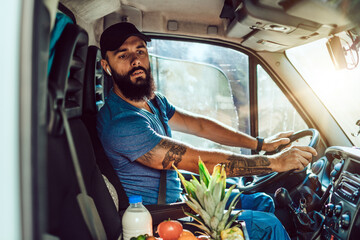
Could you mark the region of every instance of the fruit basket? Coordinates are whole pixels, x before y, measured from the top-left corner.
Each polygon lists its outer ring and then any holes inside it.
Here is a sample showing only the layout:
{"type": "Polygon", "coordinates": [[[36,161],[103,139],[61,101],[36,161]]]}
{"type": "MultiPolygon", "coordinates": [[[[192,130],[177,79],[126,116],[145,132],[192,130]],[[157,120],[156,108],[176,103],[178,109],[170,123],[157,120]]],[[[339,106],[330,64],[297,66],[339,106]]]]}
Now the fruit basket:
{"type": "MultiPolygon", "coordinates": [[[[188,221],[174,220],[168,220],[164,221],[158,225],[154,229],[154,236],[142,235],[133,238],[130,240],[210,240],[211,238],[210,236],[202,234],[195,228],[191,225],[189,229],[188,221]]],[[[250,239],[247,231],[245,221],[235,220],[231,228],[227,229],[227,231],[223,231],[221,234],[222,239],[235,240],[248,240],[250,239]]]]}

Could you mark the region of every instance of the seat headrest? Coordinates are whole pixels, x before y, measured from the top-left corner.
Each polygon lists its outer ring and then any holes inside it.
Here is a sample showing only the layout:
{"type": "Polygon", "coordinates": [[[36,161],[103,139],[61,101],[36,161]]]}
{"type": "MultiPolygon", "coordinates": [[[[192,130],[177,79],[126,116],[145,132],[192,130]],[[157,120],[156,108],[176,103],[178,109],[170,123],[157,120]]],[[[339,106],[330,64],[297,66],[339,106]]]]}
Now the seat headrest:
{"type": "Polygon", "coordinates": [[[95,46],[88,46],[88,53],[86,63],[86,68],[84,81],[83,104],[83,114],[96,114],[105,103],[104,86],[104,76],[101,64],[101,53],[99,48],[95,46]]]}
{"type": "Polygon", "coordinates": [[[87,51],[88,39],[87,33],[83,29],[76,25],[72,24],[67,24],[58,41],[56,44],[54,58],[49,76],[48,86],[49,90],[50,114],[49,118],[48,129],[50,132],[57,131],[61,131],[62,127],[60,122],[61,116],[58,110],[62,107],[65,109],[68,119],[82,116],[83,87],[84,75],[87,51]]]}
{"type": "Polygon", "coordinates": [[[99,48],[95,46],[89,46],[88,51],[85,74],[84,85],[83,114],[88,114],[92,115],[96,114],[102,107],[105,103],[105,100],[109,92],[112,87],[112,79],[106,73],[105,75],[101,65],[101,58],[102,60],[101,52],[99,48]]]}

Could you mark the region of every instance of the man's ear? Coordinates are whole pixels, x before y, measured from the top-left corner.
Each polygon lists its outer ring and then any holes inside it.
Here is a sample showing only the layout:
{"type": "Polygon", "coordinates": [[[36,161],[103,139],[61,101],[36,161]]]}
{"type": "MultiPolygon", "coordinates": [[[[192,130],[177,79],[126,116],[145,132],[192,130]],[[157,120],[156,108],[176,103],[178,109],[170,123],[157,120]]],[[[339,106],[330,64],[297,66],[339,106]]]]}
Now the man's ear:
{"type": "Polygon", "coordinates": [[[103,69],[107,74],[111,76],[111,73],[109,65],[107,61],[108,60],[102,59],[101,60],[101,64],[103,69]]]}

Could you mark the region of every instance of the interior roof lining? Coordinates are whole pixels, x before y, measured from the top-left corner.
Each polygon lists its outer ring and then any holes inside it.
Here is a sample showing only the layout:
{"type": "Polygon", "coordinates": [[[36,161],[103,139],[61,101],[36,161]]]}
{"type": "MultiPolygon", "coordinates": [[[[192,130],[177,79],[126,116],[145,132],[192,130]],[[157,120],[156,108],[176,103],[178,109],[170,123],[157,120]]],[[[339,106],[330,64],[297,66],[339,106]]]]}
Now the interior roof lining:
{"type": "MultiPolygon", "coordinates": [[[[110,2],[116,1],[121,5],[119,9],[113,8],[111,14],[117,23],[125,18],[134,23],[138,23],[143,31],[149,32],[193,36],[207,38],[214,38],[239,44],[241,44],[256,51],[260,51],[281,52],[292,47],[304,44],[320,38],[328,36],[341,30],[350,28],[352,25],[341,26],[329,25],[330,30],[322,28],[310,30],[303,30],[297,25],[295,29],[288,33],[277,32],[272,30],[260,29],[256,33],[251,29],[253,24],[261,22],[255,17],[250,15],[252,12],[246,12],[246,19],[239,19],[234,22],[241,27],[235,29],[235,34],[229,35],[230,19],[224,19],[220,18],[221,11],[225,0],[206,0],[173,2],[171,1],[153,0],[150,5],[148,0],[111,0],[110,2]],[[168,26],[170,20],[177,24],[177,29],[171,30],[168,26]],[[208,34],[208,26],[214,26],[218,29],[212,34],[208,34]],[[248,35],[250,32],[251,36],[244,41],[244,37],[248,35]],[[317,37],[312,37],[312,33],[318,34],[317,37]],[[281,39],[285,40],[281,42],[277,40],[281,39]],[[294,31],[299,28],[299,31],[294,31]]],[[[105,24],[106,20],[109,16],[108,12],[110,4],[97,9],[93,9],[99,4],[95,0],[81,1],[61,0],[62,3],[71,9],[77,18],[81,18],[79,25],[85,28],[89,34],[94,36],[89,38],[91,43],[98,45],[100,34],[103,30],[99,19],[106,19],[101,22],[105,24]],[[106,14],[104,16],[92,21],[92,15],[100,16],[106,14]]],[[[267,11],[265,5],[254,3],[255,7],[259,7],[258,12],[267,11]]],[[[244,0],[245,4],[254,0],[244,0]]],[[[295,9],[291,9],[293,13],[295,9]]]]}

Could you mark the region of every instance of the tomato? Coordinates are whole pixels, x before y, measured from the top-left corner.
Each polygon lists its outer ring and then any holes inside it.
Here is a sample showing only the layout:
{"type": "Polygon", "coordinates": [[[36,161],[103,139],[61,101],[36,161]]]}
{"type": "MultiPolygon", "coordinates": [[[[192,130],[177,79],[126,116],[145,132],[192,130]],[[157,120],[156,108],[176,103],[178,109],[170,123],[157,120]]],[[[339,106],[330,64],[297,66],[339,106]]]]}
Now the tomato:
{"type": "Polygon", "coordinates": [[[157,230],[157,232],[162,239],[165,240],[177,240],[180,236],[183,230],[182,224],[180,222],[172,220],[168,220],[170,221],[164,221],[158,225],[157,230]]]}

